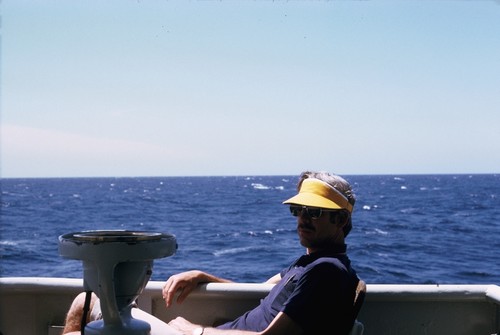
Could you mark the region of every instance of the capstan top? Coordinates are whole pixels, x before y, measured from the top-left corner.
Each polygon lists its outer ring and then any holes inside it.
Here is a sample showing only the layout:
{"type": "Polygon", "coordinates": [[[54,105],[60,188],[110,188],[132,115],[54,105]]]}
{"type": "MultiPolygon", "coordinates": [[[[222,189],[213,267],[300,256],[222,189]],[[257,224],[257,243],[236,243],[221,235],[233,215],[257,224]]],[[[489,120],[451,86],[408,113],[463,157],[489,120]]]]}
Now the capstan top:
{"type": "Polygon", "coordinates": [[[303,180],[298,194],[283,202],[283,204],[295,204],[313,207],[317,207],[331,209],[345,209],[352,213],[353,206],[343,194],[333,187],[321,180],[314,178],[308,178],[303,180]]]}

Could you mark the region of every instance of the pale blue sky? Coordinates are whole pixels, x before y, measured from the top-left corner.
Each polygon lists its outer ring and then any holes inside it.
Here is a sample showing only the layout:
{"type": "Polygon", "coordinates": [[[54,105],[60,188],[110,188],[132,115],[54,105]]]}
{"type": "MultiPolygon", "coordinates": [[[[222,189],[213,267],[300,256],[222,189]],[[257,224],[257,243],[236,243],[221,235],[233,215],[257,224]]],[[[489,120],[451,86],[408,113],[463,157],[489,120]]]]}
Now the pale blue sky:
{"type": "Polygon", "coordinates": [[[326,170],[342,174],[500,173],[500,2],[494,1],[125,1],[1,1],[1,177],[249,175],[295,175],[306,169],[326,170]]]}

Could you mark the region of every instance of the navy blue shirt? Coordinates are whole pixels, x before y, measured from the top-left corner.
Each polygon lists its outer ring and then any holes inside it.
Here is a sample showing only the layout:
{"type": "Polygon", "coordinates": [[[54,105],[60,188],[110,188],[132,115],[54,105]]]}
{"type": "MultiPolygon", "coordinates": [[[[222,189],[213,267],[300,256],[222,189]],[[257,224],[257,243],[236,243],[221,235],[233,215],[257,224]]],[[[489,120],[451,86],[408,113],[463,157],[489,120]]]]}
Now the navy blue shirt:
{"type": "Polygon", "coordinates": [[[305,334],[316,335],[323,334],[348,334],[352,326],[354,320],[352,315],[355,292],[359,279],[354,271],[346,254],[346,246],[342,245],[328,250],[324,250],[300,257],[288,267],[280,272],[282,279],[273,288],[265,298],[261,300],[260,304],[235,320],[219,326],[220,329],[235,329],[257,331],[263,331],[279,312],[283,312],[301,326],[305,334]]]}

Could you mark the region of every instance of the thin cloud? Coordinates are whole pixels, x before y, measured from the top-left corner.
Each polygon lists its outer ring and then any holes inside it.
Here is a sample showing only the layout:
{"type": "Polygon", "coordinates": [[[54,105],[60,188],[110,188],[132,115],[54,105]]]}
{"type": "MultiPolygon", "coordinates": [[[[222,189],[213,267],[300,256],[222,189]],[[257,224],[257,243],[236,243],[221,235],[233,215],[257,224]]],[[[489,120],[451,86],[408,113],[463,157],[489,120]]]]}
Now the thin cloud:
{"type": "Polygon", "coordinates": [[[2,176],[22,175],[24,170],[28,171],[34,167],[32,162],[36,162],[41,175],[51,175],[47,170],[57,171],[58,167],[66,165],[78,170],[80,175],[84,175],[93,173],[90,169],[94,164],[104,166],[103,171],[118,171],[122,166],[133,167],[137,165],[158,164],[167,165],[171,162],[181,159],[186,159],[188,151],[180,147],[165,146],[137,141],[110,138],[94,137],[89,135],[72,133],[55,130],[12,125],[1,125],[1,136],[2,176]]]}

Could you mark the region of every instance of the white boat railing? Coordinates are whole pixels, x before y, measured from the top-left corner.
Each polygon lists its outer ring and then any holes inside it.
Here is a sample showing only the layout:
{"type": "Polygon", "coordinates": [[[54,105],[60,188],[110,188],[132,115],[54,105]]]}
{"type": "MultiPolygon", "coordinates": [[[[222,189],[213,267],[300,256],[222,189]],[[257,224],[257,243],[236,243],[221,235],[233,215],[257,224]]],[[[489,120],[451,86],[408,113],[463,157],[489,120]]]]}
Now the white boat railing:
{"type": "MultiPolygon", "coordinates": [[[[366,334],[400,335],[443,334],[463,335],[478,334],[490,335],[499,333],[500,325],[500,287],[496,285],[403,285],[367,284],[367,292],[364,304],[358,318],[364,325],[366,334]]],[[[33,335],[58,334],[64,321],[65,314],[73,299],[83,288],[83,279],[58,278],[16,277],[14,278],[0,278],[0,333],[4,335],[33,335]]],[[[139,307],[167,322],[179,314],[197,323],[211,324],[233,318],[254,306],[273,286],[268,284],[241,283],[233,284],[210,283],[202,285],[189,296],[182,305],[175,304],[167,310],[161,295],[163,281],[150,281],[138,299],[139,307]]]]}

